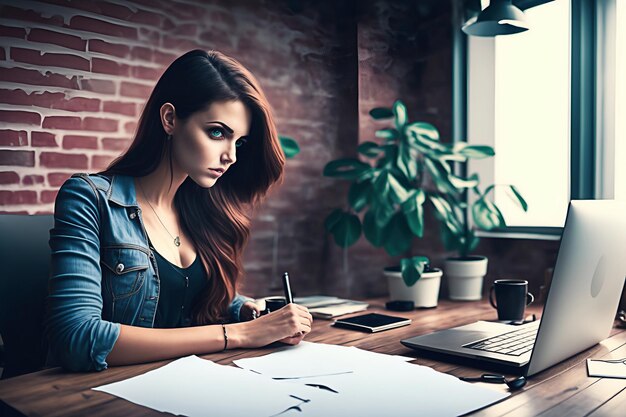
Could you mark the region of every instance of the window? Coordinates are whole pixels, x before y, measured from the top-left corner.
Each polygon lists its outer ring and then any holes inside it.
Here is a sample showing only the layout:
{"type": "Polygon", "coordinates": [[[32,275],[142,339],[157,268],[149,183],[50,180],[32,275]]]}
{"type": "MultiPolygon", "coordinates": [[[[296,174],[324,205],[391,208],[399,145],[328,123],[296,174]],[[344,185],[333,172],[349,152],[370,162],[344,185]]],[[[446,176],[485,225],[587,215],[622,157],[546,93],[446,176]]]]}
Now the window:
{"type": "Polygon", "coordinates": [[[587,0],[521,0],[515,2],[525,13],[531,27],[529,31],[518,34],[493,38],[467,37],[467,77],[467,141],[474,143],[484,143],[493,146],[496,152],[495,158],[470,162],[468,173],[478,172],[485,184],[515,184],[529,203],[529,210],[526,214],[510,201],[504,188],[495,191],[494,199],[501,209],[509,227],[494,233],[502,237],[522,237],[557,238],[564,223],[567,205],[570,199],[593,198],[626,199],[626,123],[615,115],[626,114],[626,79],[617,75],[626,73],[626,2],[618,0],[591,1],[587,0]]]}
{"type": "Polygon", "coordinates": [[[508,226],[535,226],[562,227],[569,198],[570,124],[570,19],[568,0],[557,0],[524,11],[532,29],[519,34],[492,38],[468,37],[468,141],[475,143],[489,143],[496,150],[496,158],[474,161],[469,165],[469,172],[479,172],[484,184],[514,184],[529,203],[529,212],[524,212],[511,201],[504,188],[495,188],[495,201],[502,210],[508,226]]]}

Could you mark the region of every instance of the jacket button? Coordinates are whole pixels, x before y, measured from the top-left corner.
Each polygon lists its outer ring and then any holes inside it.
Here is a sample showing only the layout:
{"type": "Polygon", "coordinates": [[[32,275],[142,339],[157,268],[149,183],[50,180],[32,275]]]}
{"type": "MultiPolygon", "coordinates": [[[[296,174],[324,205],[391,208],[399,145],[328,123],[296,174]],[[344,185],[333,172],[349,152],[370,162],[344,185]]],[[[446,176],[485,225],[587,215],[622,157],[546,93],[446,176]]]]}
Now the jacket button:
{"type": "Polygon", "coordinates": [[[137,216],[136,212],[131,212],[129,216],[130,218],[130,219],[134,220],[137,216]]]}
{"type": "Polygon", "coordinates": [[[124,271],[125,267],[123,263],[118,263],[116,267],[117,274],[118,273],[122,273],[124,271]]]}

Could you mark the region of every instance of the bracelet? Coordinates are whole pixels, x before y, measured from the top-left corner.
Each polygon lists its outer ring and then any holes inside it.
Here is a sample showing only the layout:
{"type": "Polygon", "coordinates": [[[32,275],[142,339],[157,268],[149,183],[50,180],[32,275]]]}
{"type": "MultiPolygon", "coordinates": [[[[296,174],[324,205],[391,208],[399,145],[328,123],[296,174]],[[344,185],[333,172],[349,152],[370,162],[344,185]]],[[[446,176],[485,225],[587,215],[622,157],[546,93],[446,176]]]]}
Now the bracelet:
{"type": "Polygon", "coordinates": [[[224,342],[224,346],[223,350],[225,351],[227,349],[228,343],[228,339],[227,332],[226,328],[224,324],[221,324],[223,330],[224,342]]]}

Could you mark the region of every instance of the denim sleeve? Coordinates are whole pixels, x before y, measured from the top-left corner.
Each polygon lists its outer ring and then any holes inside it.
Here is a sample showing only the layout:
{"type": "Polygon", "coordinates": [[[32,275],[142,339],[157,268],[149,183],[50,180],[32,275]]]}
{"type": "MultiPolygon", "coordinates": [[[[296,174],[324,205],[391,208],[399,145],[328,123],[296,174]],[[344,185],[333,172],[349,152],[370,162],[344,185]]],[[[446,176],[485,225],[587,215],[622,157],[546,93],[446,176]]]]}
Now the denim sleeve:
{"type": "Polygon", "coordinates": [[[99,229],[100,217],[96,192],[86,180],[75,176],[67,180],[60,190],[55,203],[54,228],[50,231],[51,263],[51,271],[49,279],[49,290],[45,331],[49,341],[51,353],[61,366],[72,371],[102,370],[107,368],[106,358],[116,342],[120,332],[120,324],[102,320],[102,311],[100,251],[99,229]]]}
{"type": "Polygon", "coordinates": [[[236,294],[229,306],[229,310],[230,316],[232,322],[240,322],[240,310],[243,304],[247,301],[254,301],[254,299],[240,295],[241,294],[236,294]]]}

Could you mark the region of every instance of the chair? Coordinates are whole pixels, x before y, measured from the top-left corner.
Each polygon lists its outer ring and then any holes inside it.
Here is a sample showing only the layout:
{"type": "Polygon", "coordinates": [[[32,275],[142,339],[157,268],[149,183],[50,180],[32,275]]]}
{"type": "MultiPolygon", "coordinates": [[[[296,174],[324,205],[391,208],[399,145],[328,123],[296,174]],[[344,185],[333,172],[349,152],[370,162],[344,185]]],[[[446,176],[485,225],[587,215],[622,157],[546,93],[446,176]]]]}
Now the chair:
{"type": "Polygon", "coordinates": [[[47,347],[43,337],[43,323],[50,259],[49,232],[53,225],[53,215],[22,215],[0,214],[0,332],[4,345],[4,368],[2,379],[39,370],[44,366],[47,351],[47,347]]]}

